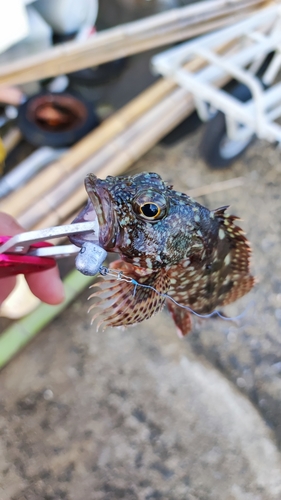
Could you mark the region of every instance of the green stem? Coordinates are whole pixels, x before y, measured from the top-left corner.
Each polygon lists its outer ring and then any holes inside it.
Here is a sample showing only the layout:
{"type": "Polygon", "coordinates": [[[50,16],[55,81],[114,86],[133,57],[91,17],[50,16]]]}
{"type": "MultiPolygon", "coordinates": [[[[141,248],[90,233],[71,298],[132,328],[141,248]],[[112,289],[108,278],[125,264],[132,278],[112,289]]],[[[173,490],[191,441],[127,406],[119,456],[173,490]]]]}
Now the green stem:
{"type": "Polygon", "coordinates": [[[22,319],[12,324],[0,337],[0,369],[4,367],[11,359],[13,357],[49,323],[62,311],[87,287],[93,282],[94,278],[93,276],[87,277],[74,270],[64,279],[65,299],[63,303],[53,306],[42,303],[31,313],[22,319]]]}

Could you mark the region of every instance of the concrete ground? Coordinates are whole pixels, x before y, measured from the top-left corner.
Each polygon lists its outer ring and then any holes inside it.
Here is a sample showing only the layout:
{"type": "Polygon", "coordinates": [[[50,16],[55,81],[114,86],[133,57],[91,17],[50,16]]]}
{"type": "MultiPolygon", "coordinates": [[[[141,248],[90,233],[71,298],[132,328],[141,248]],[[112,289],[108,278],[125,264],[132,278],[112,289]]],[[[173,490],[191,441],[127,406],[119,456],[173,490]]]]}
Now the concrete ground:
{"type": "Polygon", "coordinates": [[[125,330],[111,329],[98,333],[90,326],[88,289],[0,373],[0,500],[206,500],[281,500],[281,264],[280,245],[281,214],[280,207],[281,169],[280,150],[259,140],[229,170],[211,171],[199,157],[198,148],[203,131],[203,127],[168,150],[159,144],[134,165],[132,172],[146,170],[158,172],[177,189],[183,191],[240,176],[245,178],[242,186],[198,198],[199,202],[213,209],[230,203],[232,213],[240,216],[253,248],[252,270],[259,282],[251,293],[224,310],[231,316],[243,314],[239,322],[206,319],[196,323],[192,334],[182,340],[178,339],[171,319],[165,311],[136,327],[125,330]]]}

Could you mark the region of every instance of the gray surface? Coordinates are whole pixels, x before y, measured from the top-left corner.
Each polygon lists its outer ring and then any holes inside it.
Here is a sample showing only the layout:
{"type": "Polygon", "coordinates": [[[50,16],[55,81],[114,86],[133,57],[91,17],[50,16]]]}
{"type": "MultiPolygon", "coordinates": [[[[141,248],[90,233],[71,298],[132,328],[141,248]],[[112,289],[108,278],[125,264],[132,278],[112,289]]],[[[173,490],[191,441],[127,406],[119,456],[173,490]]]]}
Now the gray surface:
{"type": "Polygon", "coordinates": [[[5,475],[2,500],[17,499],[118,499],[243,499],[248,500],[279,499],[281,494],[281,462],[270,432],[249,402],[221,375],[203,360],[193,356],[187,343],[178,340],[164,314],[154,318],[145,327],[130,329],[125,332],[109,330],[104,334],[96,334],[90,329],[83,301],[75,304],[70,311],[61,317],[31,346],[1,374],[2,393],[5,410],[3,414],[1,468],[5,475]]]}

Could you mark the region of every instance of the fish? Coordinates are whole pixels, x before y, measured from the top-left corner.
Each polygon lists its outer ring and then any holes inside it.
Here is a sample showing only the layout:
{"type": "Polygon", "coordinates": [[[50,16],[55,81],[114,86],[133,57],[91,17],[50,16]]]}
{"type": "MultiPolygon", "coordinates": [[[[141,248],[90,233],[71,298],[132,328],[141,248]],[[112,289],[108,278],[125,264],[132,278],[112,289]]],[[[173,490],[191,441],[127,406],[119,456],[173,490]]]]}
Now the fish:
{"type": "MultiPolygon", "coordinates": [[[[250,263],[251,249],[244,232],[236,223],[239,218],[227,213],[228,205],[211,211],[186,194],[175,190],[155,172],[143,172],[135,175],[109,176],[101,180],[91,173],[85,178],[85,187],[89,198],[86,206],[73,222],[97,219],[99,230],[96,236],[99,245],[106,251],[119,254],[119,258],[111,263],[109,267],[111,271],[99,282],[94,284],[95,289],[90,298],[96,300],[91,308],[96,310],[93,320],[99,319],[98,326],[109,327],[130,326],[146,320],[163,309],[165,303],[181,337],[192,331],[192,311],[198,315],[208,315],[219,308],[233,302],[250,291],[256,281],[250,273],[250,263]]],[[[89,236],[75,235],[71,241],[81,247],[89,236]]]]}

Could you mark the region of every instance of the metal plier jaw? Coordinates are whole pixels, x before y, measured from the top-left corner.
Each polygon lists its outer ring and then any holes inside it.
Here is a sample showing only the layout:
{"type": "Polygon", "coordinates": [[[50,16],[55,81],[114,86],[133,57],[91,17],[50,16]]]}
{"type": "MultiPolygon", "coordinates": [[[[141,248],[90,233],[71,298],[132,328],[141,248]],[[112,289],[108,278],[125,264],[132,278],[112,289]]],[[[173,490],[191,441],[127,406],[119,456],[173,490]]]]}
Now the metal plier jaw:
{"type": "Polygon", "coordinates": [[[56,246],[44,240],[48,240],[78,234],[97,233],[97,226],[95,221],[84,222],[52,227],[44,229],[21,233],[14,236],[0,236],[0,278],[20,274],[27,274],[46,270],[56,265],[56,259],[62,258],[77,254],[81,251],[81,248],[73,244],[56,246]]]}

